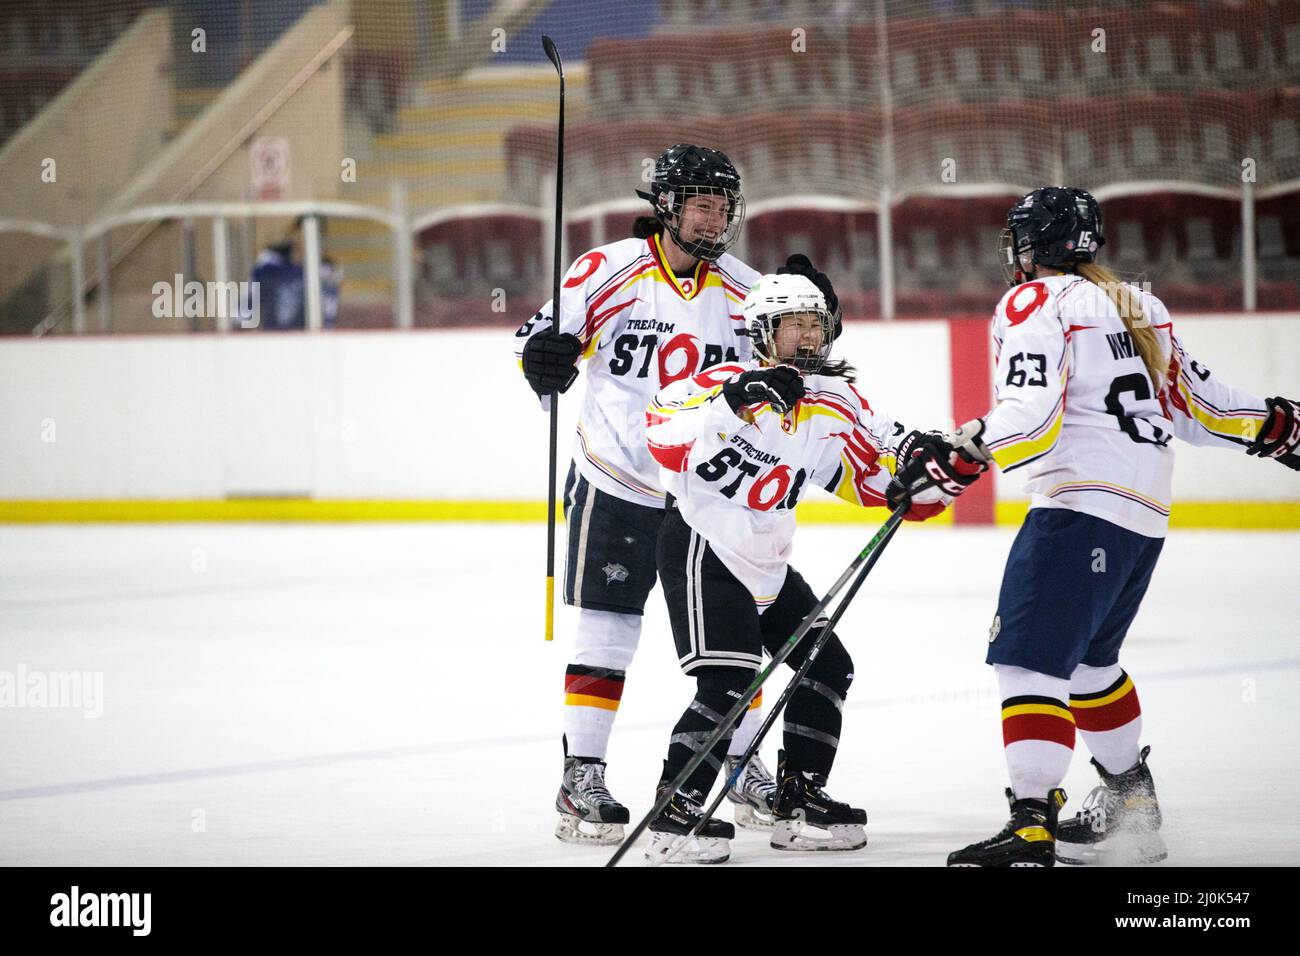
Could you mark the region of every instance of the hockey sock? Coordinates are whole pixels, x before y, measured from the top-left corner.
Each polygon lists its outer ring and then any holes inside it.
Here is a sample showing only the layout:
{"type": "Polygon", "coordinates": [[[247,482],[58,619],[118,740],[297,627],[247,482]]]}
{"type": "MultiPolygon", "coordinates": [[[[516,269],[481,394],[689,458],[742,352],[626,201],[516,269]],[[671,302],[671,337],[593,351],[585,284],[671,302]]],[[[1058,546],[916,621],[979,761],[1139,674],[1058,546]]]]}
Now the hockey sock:
{"type": "Polygon", "coordinates": [[[1135,766],[1139,759],[1139,744],[1142,725],[1140,705],[1135,687],[1131,679],[1118,664],[1107,667],[1096,667],[1080,664],[1072,674],[1070,684],[1070,708],[1085,744],[1098,763],[1109,773],[1121,773],[1135,766]]]}
{"type": "MultiPolygon", "coordinates": [[[[754,679],[754,671],[732,667],[705,667],[697,678],[696,696],[674,727],[665,764],[665,782],[674,779],[704,744],[754,679]]],[[[722,767],[731,736],[728,732],[718,742],[682,786],[682,790],[697,790],[702,794],[707,794],[722,767]]]]}
{"type": "Polygon", "coordinates": [[[822,648],[815,661],[790,698],[785,716],[783,741],[786,757],[786,769],[792,772],[808,772],[829,776],[839,743],[844,702],[853,679],[853,661],[837,637],[832,636],[822,648]]]}
{"type": "Polygon", "coordinates": [[[566,670],[565,681],[565,730],[566,754],[603,760],[614,720],[621,698],[625,677],[624,671],[570,664],[566,670]]]}
{"type": "Polygon", "coordinates": [[[737,757],[742,756],[748,748],[762,723],[762,691],[760,687],[733,735],[726,755],[737,757]]]}
{"type": "Polygon", "coordinates": [[[567,754],[601,760],[605,758],[609,739],[622,695],[626,669],[633,657],[640,635],[642,620],[641,616],[586,609],[580,609],[574,642],[574,655],[565,675],[565,698],[563,727],[567,754]]]}
{"type": "Polygon", "coordinates": [[[995,664],[1002,701],[1002,724],[1005,754],[1013,793],[1017,799],[1032,798],[1046,800],[1050,790],[1058,787],[1065,777],[1073,752],[1075,729],[1074,719],[1067,704],[1069,681],[1014,666],[995,664]]]}

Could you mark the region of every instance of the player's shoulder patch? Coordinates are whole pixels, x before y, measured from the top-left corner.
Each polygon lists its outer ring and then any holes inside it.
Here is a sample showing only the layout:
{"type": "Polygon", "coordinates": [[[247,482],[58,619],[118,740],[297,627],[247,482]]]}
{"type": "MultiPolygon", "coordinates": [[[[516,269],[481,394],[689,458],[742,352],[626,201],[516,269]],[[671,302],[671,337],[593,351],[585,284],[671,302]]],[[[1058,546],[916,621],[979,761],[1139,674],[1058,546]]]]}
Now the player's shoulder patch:
{"type": "Polygon", "coordinates": [[[577,258],[566,273],[563,282],[563,287],[567,289],[580,287],[594,278],[600,280],[613,275],[626,268],[646,253],[644,241],[630,238],[597,247],[585,253],[577,258]]]}
{"type": "Polygon", "coordinates": [[[1014,286],[1006,292],[998,305],[995,317],[1005,317],[1008,327],[1014,327],[1023,323],[1036,314],[1045,310],[1053,298],[1053,290],[1046,279],[1036,279],[1014,286]]]}

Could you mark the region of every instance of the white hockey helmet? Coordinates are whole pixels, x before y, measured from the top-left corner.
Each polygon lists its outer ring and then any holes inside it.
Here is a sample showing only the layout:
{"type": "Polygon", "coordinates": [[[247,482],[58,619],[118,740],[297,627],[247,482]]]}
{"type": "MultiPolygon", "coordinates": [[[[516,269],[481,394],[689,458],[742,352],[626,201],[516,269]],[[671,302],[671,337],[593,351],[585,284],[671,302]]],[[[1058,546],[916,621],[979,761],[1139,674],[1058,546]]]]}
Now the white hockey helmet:
{"type": "Polygon", "coordinates": [[[760,277],[750,289],[743,303],[742,313],[755,354],[768,364],[789,364],[807,373],[818,372],[829,359],[832,347],[833,323],[824,295],[809,278],[795,274],[767,274],[760,277]],[[776,333],[782,316],[807,313],[817,314],[822,324],[822,340],[820,348],[813,352],[801,352],[793,357],[782,359],[776,346],[776,333]]]}

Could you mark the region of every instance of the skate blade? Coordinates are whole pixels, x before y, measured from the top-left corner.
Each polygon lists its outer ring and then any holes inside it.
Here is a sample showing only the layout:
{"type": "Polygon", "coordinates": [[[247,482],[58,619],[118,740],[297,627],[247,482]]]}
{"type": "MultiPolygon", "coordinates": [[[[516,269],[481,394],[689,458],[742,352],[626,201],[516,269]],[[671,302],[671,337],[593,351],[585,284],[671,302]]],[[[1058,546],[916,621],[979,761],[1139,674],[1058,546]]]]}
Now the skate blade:
{"type": "Polygon", "coordinates": [[[1166,844],[1158,832],[1138,834],[1121,834],[1095,844],[1071,844],[1058,841],[1056,845],[1056,857],[1059,862],[1069,865],[1084,866],[1121,866],[1148,865],[1164,861],[1168,855],[1166,844]]]}
{"type": "Polygon", "coordinates": [[[624,838],[623,824],[584,821],[574,815],[561,813],[556,825],[555,835],[560,841],[573,845],[602,846],[621,844],[624,838]]]}
{"type": "Polygon", "coordinates": [[[785,851],[838,851],[857,850],[866,846],[868,841],[863,824],[845,824],[833,825],[825,830],[808,826],[799,820],[782,820],[776,822],[773,829],[770,844],[773,849],[785,851]],[[827,836],[817,836],[824,832],[827,836]]]}
{"type": "Polygon", "coordinates": [[[735,824],[740,827],[753,830],[770,831],[775,824],[770,814],[766,815],[747,802],[743,803],[733,803],[735,824]]]}
{"type": "Polygon", "coordinates": [[[666,864],[716,864],[726,862],[730,856],[729,841],[723,838],[697,837],[687,840],[686,835],[663,832],[653,832],[651,842],[644,855],[647,865],[656,866],[666,864]]]}

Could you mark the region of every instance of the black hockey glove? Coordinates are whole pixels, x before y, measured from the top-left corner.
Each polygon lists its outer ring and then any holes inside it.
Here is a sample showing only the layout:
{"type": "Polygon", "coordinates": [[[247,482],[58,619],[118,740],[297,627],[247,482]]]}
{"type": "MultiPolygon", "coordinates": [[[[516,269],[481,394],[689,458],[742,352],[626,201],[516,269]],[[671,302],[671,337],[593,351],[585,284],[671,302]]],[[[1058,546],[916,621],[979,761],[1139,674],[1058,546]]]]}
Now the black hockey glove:
{"type": "Polygon", "coordinates": [[[1276,459],[1287,467],[1296,470],[1300,470],[1300,455],[1295,451],[1300,444],[1300,403],[1280,397],[1265,399],[1268,414],[1255,440],[1246,447],[1247,454],[1276,459]]]}
{"type": "Polygon", "coordinates": [[[891,508],[919,493],[934,488],[954,499],[974,483],[987,466],[959,447],[952,439],[959,436],[947,436],[937,431],[926,432],[911,431],[897,447],[895,473],[886,493],[886,499],[891,508]]]}
{"type": "Polygon", "coordinates": [[[778,414],[784,415],[806,394],[802,377],[797,370],[789,366],[777,366],[747,371],[723,385],[722,394],[733,412],[738,413],[741,407],[768,403],[778,414]]]}
{"type": "Polygon", "coordinates": [[[578,337],[569,333],[557,333],[552,330],[543,330],[533,335],[525,345],[522,356],[523,372],[529,384],[538,395],[542,396],[566,392],[578,375],[576,363],[582,351],[582,343],[578,337]]]}
{"type": "Polygon", "coordinates": [[[776,270],[776,274],[792,274],[801,275],[812,281],[822,293],[826,301],[828,310],[832,318],[832,341],[842,333],[842,315],[837,295],[828,277],[814,267],[808,257],[802,254],[794,254],[789,256],[785,265],[776,270]]]}

